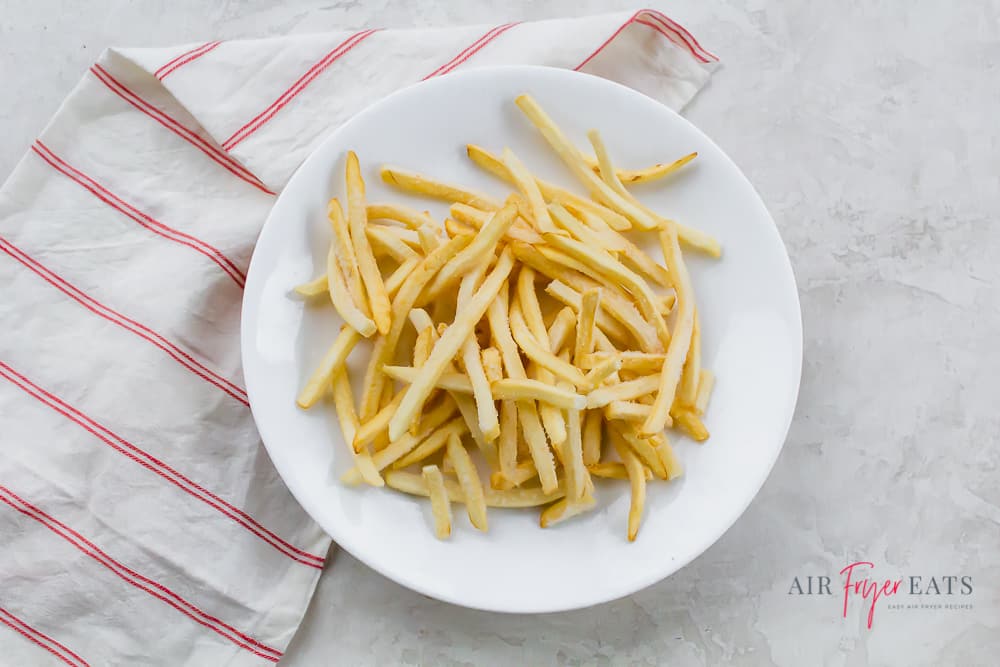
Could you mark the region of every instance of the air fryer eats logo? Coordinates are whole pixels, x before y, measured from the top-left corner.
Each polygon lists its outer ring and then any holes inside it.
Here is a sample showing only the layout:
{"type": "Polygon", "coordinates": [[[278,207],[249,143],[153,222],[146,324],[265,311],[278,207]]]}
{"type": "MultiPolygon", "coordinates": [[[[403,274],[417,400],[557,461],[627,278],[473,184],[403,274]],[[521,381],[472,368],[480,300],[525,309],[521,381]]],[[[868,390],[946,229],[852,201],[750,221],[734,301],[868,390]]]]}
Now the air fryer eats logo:
{"type": "Polygon", "coordinates": [[[867,613],[867,626],[870,630],[873,626],[876,609],[901,610],[953,610],[972,609],[972,604],[967,601],[973,593],[973,578],[969,575],[910,575],[897,578],[877,577],[873,562],[858,561],[845,566],[839,573],[840,579],[823,576],[808,575],[803,577],[795,576],[787,595],[840,595],[842,602],[842,617],[847,618],[849,605],[860,604],[867,613]]]}

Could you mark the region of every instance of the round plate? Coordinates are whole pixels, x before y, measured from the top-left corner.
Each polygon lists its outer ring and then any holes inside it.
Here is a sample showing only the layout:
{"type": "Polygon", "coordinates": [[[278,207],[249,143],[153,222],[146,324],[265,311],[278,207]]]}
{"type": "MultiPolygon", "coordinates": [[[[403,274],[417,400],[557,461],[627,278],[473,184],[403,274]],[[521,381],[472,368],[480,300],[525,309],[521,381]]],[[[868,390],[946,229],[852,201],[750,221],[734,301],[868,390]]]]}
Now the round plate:
{"type": "MultiPolygon", "coordinates": [[[[294,496],[339,545],[380,573],[421,593],[463,606],[503,612],[549,612],[589,606],[630,594],[664,578],[703,552],[741,515],[763,483],[781,449],[794,411],[800,375],[802,344],[800,310],[790,263],[776,227],[754,189],[734,164],[710,139],[673,111],[635,91],[600,78],[559,69],[521,66],[473,70],[441,77],[404,89],[358,114],[335,132],[304,162],[279,197],[259,237],[246,284],[242,320],[242,353],[248,391],[256,423],[272,460],[294,496]],[[537,510],[490,510],[488,534],[472,529],[461,506],[455,506],[452,538],[444,542],[434,538],[428,502],[387,489],[345,487],[336,480],[352,463],[331,405],[319,405],[307,412],[296,408],[295,396],[339,329],[340,321],[327,303],[306,304],[289,293],[294,286],[323,273],[330,232],[324,213],[329,197],[343,197],[344,153],[352,148],[360,155],[369,202],[395,201],[427,209],[443,221],[447,206],[391,190],[380,181],[377,168],[388,163],[503,196],[510,189],[478,169],[465,156],[465,143],[476,143],[498,152],[508,146],[541,177],[572,187],[572,178],[512,101],[521,92],[531,93],[579,146],[587,146],[585,131],[598,127],[617,165],[637,168],[697,151],[700,157],[669,180],[636,187],[635,193],[655,210],[715,235],[724,247],[722,260],[709,260],[687,251],[703,334],[703,365],[718,376],[705,421],[712,438],[700,445],[676,436],[673,444],[686,472],[674,483],[650,482],[643,525],[634,544],[625,540],[629,490],[627,482],[597,479],[598,510],[546,530],[539,529],[537,510]]],[[[367,361],[368,345],[361,345],[349,361],[357,377],[367,361]]]]}

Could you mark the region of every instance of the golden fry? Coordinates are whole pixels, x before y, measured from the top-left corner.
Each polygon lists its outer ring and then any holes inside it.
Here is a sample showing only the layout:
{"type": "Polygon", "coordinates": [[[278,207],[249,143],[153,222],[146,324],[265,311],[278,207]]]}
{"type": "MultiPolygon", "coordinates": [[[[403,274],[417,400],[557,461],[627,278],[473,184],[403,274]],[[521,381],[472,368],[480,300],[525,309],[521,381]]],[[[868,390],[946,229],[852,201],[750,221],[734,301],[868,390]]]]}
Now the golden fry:
{"type": "Polygon", "coordinates": [[[374,321],[380,333],[384,335],[388,332],[390,324],[390,305],[383,281],[366,235],[367,219],[367,212],[365,200],[365,186],[361,174],[357,156],[352,150],[347,154],[346,175],[348,206],[348,225],[362,281],[369,303],[374,321]]]}
{"type": "Polygon", "coordinates": [[[491,387],[494,398],[501,400],[514,400],[518,401],[533,400],[543,402],[562,409],[578,410],[585,409],[587,402],[587,397],[537,380],[505,378],[492,383],[491,387]]]}
{"type": "MultiPolygon", "coordinates": [[[[698,152],[693,152],[670,163],[659,163],[643,169],[635,170],[615,169],[617,177],[623,184],[636,184],[648,182],[663,178],[675,172],[698,156],[698,152]]],[[[585,160],[595,173],[600,173],[600,167],[596,159],[590,158],[585,156],[585,160]]]]}
{"type": "Polygon", "coordinates": [[[702,416],[705,412],[715,383],[715,377],[713,373],[706,369],[701,369],[700,378],[695,403],[695,413],[702,416]]]}
{"type": "Polygon", "coordinates": [[[638,533],[645,504],[646,486],[646,477],[642,465],[632,450],[619,439],[613,439],[614,445],[628,474],[631,490],[631,498],[629,511],[627,536],[629,541],[634,541],[638,533]]]}
{"type": "Polygon", "coordinates": [[[581,304],[578,323],[576,330],[576,336],[573,359],[578,366],[583,356],[592,352],[594,344],[594,329],[601,302],[601,288],[594,288],[584,292],[581,296],[581,304]]]}
{"type": "Polygon", "coordinates": [[[599,410],[587,410],[584,415],[582,438],[583,452],[583,459],[584,465],[589,466],[595,465],[600,461],[602,452],[603,422],[603,416],[599,410]]]}
{"type": "Polygon", "coordinates": [[[358,332],[345,325],[301,391],[297,399],[297,404],[304,409],[312,407],[322,396],[333,375],[337,370],[342,368],[348,356],[362,336],[358,332]]]}
{"type": "Polygon", "coordinates": [[[469,518],[474,527],[484,532],[488,530],[484,491],[477,471],[472,461],[457,435],[452,434],[449,438],[447,444],[447,455],[455,469],[463,494],[466,500],[466,507],[469,518]]]}
{"type": "Polygon", "coordinates": [[[422,467],[422,477],[428,489],[435,526],[435,534],[440,539],[447,539],[451,533],[451,523],[452,517],[450,503],[441,470],[435,465],[422,467]]]}
{"type": "Polygon", "coordinates": [[[383,181],[403,190],[432,197],[450,202],[459,202],[482,209],[489,210],[499,209],[500,205],[497,201],[487,195],[470,191],[460,187],[440,182],[425,176],[389,166],[383,166],[380,171],[383,181]]]}
{"type": "Polygon", "coordinates": [[[367,209],[367,217],[369,220],[380,219],[386,219],[401,222],[407,227],[412,230],[416,230],[426,224],[435,224],[427,212],[421,212],[405,206],[393,204],[368,204],[367,209]]]}
{"type": "Polygon", "coordinates": [[[296,286],[293,290],[298,295],[309,298],[328,293],[328,287],[327,276],[324,274],[314,279],[296,286]]]}
{"type": "Polygon", "coordinates": [[[532,174],[508,147],[503,152],[503,161],[516,185],[525,199],[533,220],[539,231],[552,233],[556,230],[545,204],[544,200],[532,174]]]}

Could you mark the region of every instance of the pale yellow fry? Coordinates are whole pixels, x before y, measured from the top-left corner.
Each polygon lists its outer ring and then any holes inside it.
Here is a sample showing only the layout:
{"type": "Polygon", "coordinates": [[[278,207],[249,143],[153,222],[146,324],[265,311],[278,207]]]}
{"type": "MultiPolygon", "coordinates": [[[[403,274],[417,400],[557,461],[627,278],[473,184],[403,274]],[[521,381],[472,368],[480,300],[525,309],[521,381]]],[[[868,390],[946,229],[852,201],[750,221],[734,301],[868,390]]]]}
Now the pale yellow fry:
{"type": "Polygon", "coordinates": [[[638,372],[643,374],[657,372],[662,368],[666,356],[661,353],[650,353],[631,351],[617,353],[599,352],[584,356],[578,365],[584,369],[591,369],[607,360],[613,356],[617,356],[621,362],[621,370],[638,372]]]}
{"type": "Polygon", "coordinates": [[[390,339],[385,336],[377,336],[372,347],[371,355],[363,376],[363,387],[360,402],[359,414],[362,422],[367,422],[379,411],[382,392],[387,379],[381,371],[383,359],[392,354],[392,349],[395,345],[389,346],[390,339]]]}
{"type": "Polygon", "coordinates": [[[375,322],[371,319],[356,305],[349,292],[336,257],[336,252],[332,243],[327,256],[327,286],[331,302],[343,320],[361,335],[365,337],[369,337],[374,334],[377,328],[375,322]]]}
{"type": "MultiPolygon", "coordinates": [[[[604,461],[588,465],[588,470],[593,477],[598,477],[607,479],[626,480],[628,479],[627,471],[623,463],[616,461],[604,461]]],[[[652,473],[646,468],[645,475],[647,480],[652,479],[652,473]]]]}
{"type": "Polygon", "coordinates": [[[618,422],[611,422],[610,426],[612,430],[618,433],[636,455],[641,459],[644,464],[650,468],[655,476],[661,479],[667,479],[666,469],[651,439],[640,438],[630,422],[618,422]]]}
{"type": "Polygon", "coordinates": [[[393,299],[403,283],[421,262],[422,258],[415,256],[399,265],[392,273],[385,282],[385,289],[390,298],[393,299]]]}
{"type": "MultiPolygon", "coordinates": [[[[492,212],[479,209],[460,203],[455,203],[450,208],[450,212],[456,221],[466,225],[462,232],[473,233],[484,226],[491,218],[492,212]]],[[[504,238],[511,241],[517,240],[533,244],[543,242],[541,235],[533,229],[527,221],[519,217],[504,234],[504,238]]]]}
{"type": "Polygon", "coordinates": [[[702,416],[705,412],[714,386],[715,378],[714,374],[707,369],[702,369],[700,375],[695,403],[695,413],[702,416]]]}
{"type": "MultiPolygon", "coordinates": [[[[483,490],[484,500],[487,507],[514,508],[534,507],[551,503],[563,496],[564,492],[559,488],[549,493],[537,488],[518,488],[506,490],[498,490],[487,488],[483,490]]],[[[408,494],[428,497],[429,491],[421,475],[399,470],[392,470],[385,473],[385,481],[387,486],[408,494]]],[[[445,479],[445,485],[451,502],[466,503],[464,490],[457,481],[445,479]]]]}
{"type": "MultiPolygon", "coordinates": [[[[345,442],[351,442],[358,427],[358,418],[355,410],[353,392],[345,368],[341,367],[335,373],[332,382],[335,408],[345,442]]],[[[366,447],[359,452],[354,453],[354,470],[357,474],[357,483],[363,481],[371,486],[380,487],[384,486],[384,482],[375,467],[370,453],[366,447]]]]}
{"type": "Polygon", "coordinates": [[[457,353],[465,339],[473,332],[474,328],[496,297],[502,285],[504,285],[514,265],[513,254],[506,248],[492,271],[472,298],[468,300],[461,312],[456,314],[455,320],[437,341],[432,352],[419,377],[411,385],[396,414],[390,422],[389,431],[390,440],[394,440],[401,436],[412,418],[414,413],[421,409],[438,378],[457,353]]]}
{"type": "Polygon", "coordinates": [[[502,363],[499,351],[494,347],[487,347],[481,351],[481,361],[487,380],[491,384],[503,377],[502,370],[502,363]]]}
{"type": "Polygon", "coordinates": [[[367,316],[371,315],[367,297],[365,296],[354,246],[351,240],[349,226],[338,199],[332,198],[328,203],[327,216],[333,232],[332,243],[348,291],[355,306],[367,316]]]}
{"type": "Polygon", "coordinates": [[[466,500],[466,507],[469,518],[474,527],[484,532],[488,530],[486,507],[484,492],[478,473],[472,461],[457,435],[452,435],[447,441],[447,455],[455,469],[461,489],[466,500]]]}
{"type": "Polygon", "coordinates": [[[566,307],[559,311],[548,330],[549,344],[549,350],[556,355],[571,338],[574,334],[576,318],[572,308],[566,307]]]}
{"type": "MultiPolygon", "coordinates": [[[[577,195],[558,186],[540,179],[535,180],[546,201],[556,201],[565,205],[573,205],[592,212],[604,219],[612,229],[623,231],[631,228],[631,224],[628,219],[617,212],[589,199],[577,195]]],[[[500,158],[481,147],[473,144],[467,144],[467,153],[470,159],[477,165],[501,179],[509,182],[513,181],[511,174],[500,158]]]]}
{"type": "Polygon", "coordinates": [[[675,409],[670,412],[674,425],[682,430],[695,440],[700,442],[709,439],[709,432],[699,417],[691,409],[685,408],[675,409]]]}
{"type": "MultiPolygon", "coordinates": [[[[619,181],[626,185],[643,183],[661,179],[675,172],[698,156],[698,152],[693,152],[670,163],[658,163],[646,168],[635,170],[617,168],[615,172],[619,181]]],[[[585,160],[594,172],[599,173],[600,167],[596,159],[585,156],[585,160]]]]}
{"type": "Polygon", "coordinates": [[[422,251],[426,255],[434,251],[441,243],[433,224],[420,227],[417,231],[418,237],[422,251]]]}
{"type": "Polygon", "coordinates": [[[604,415],[607,420],[621,420],[638,422],[642,422],[647,418],[651,411],[651,406],[629,401],[617,401],[613,401],[604,408],[604,415]]]}
{"type": "MultiPolygon", "coordinates": [[[[663,227],[665,221],[639,202],[632,193],[627,190],[617,177],[614,170],[609,157],[597,131],[592,129],[588,135],[598,159],[601,177],[611,189],[636,211],[643,213],[645,217],[641,222],[629,216],[639,227],[648,230],[663,227]],[[654,226],[647,226],[648,221],[652,221],[654,226]]],[[[677,223],[672,223],[677,225],[678,236],[687,244],[704,252],[713,257],[719,257],[721,253],[721,248],[716,240],[709,235],[699,230],[691,229],[677,223]]]]}
{"type": "Polygon", "coordinates": [[[621,361],[616,357],[611,357],[596,366],[585,375],[585,381],[584,390],[591,391],[601,386],[602,382],[616,373],[621,369],[621,361]]]}
{"type": "Polygon", "coordinates": [[[576,337],[573,358],[577,366],[584,355],[592,353],[594,345],[594,330],[598,313],[600,308],[602,292],[600,288],[595,288],[585,291],[581,296],[581,305],[578,324],[576,330],[576,337]]]}
{"type": "Polygon", "coordinates": [[[427,212],[421,212],[405,206],[394,204],[368,204],[367,209],[367,216],[369,220],[378,219],[385,219],[397,221],[402,223],[412,230],[415,230],[425,224],[434,224],[432,219],[427,212]]]}
{"type": "Polygon", "coordinates": [[[694,316],[691,341],[677,394],[676,401],[688,408],[693,410],[696,402],[701,371],[701,351],[699,318],[696,310],[694,316]]]}
{"type": "Polygon", "coordinates": [[[500,436],[497,441],[497,456],[500,473],[507,479],[511,479],[514,474],[514,470],[517,465],[517,404],[513,401],[500,401],[500,436]]]}
{"type": "Polygon", "coordinates": [[[420,331],[425,329],[429,329],[432,340],[436,340],[437,336],[436,328],[432,319],[425,309],[419,308],[414,308],[408,312],[408,318],[416,331],[420,331]]]}
{"type": "Polygon", "coordinates": [[[461,187],[441,182],[423,175],[388,166],[383,166],[380,171],[383,181],[402,190],[451,202],[459,202],[485,210],[492,210],[500,208],[499,202],[487,195],[471,191],[461,187]]]}
{"type": "Polygon", "coordinates": [[[491,385],[483,366],[478,343],[474,333],[468,336],[463,344],[462,351],[462,357],[465,370],[472,387],[478,415],[478,423],[485,439],[489,442],[496,440],[500,432],[499,416],[496,407],[491,389],[491,385]]]}
{"type": "MultiPolygon", "coordinates": [[[[390,462],[394,469],[401,469],[422,461],[444,448],[449,438],[453,436],[459,437],[468,432],[467,424],[462,417],[458,416],[439,428],[417,443],[409,445],[409,451],[403,455],[397,456],[395,461],[390,462]]],[[[397,442],[409,442],[413,436],[408,433],[382,451],[387,452],[394,450],[397,442]]]]}
{"type": "Polygon", "coordinates": [[[604,407],[613,401],[620,400],[624,401],[634,399],[654,392],[659,388],[660,380],[657,375],[646,375],[633,380],[623,382],[609,386],[603,386],[590,392],[587,396],[588,402],[587,407],[592,409],[604,407]]]}
{"type": "Polygon", "coordinates": [[[548,207],[551,218],[557,225],[579,241],[588,244],[595,248],[599,248],[616,253],[624,252],[625,244],[621,242],[623,238],[616,233],[603,235],[599,232],[594,230],[579,220],[560,204],[552,203],[548,207]]]}
{"type": "Polygon", "coordinates": [[[443,539],[450,537],[452,517],[450,503],[443,476],[440,469],[435,465],[431,465],[422,467],[422,477],[427,487],[431,503],[432,515],[434,520],[436,537],[443,539]]]}
{"type": "Polygon", "coordinates": [[[477,230],[478,229],[474,227],[449,217],[445,221],[445,228],[446,232],[451,239],[459,235],[463,235],[474,236],[477,230]]]}
{"type": "Polygon", "coordinates": [[[660,376],[660,383],[651,414],[643,424],[641,431],[645,436],[661,432],[670,422],[669,410],[672,406],[689,346],[691,342],[694,320],[695,303],[689,275],[682,256],[675,228],[669,224],[666,229],[660,231],[659,236],[662,248],[672,279],[677,298],[677,313],[674,326],[674,332],[668,348],[660,376]]]}
{"type": "Polygon", "coordinates": [[[592,495],[585,495],[584,497],[572,503],[566,498],[561,499],[546,508],[540,513],[540,528],[546,528],[593,509],[596,505],[596,501],[592,495]]]}
{"type": "Polygon", "coordinates": [[[531,400],[540,401],[561,409],[581,410],[585,408],[587,403],[587,397],[537,380],[505,378],[491,384],[491,389],[494,397],[499,400],[514,400],[518,401],[531,400]]]}
{"type": "MultiPolygon", "coordinates": [[[[474,393],[472,383],[467,375],[455,372],[444,372],[434,381],[433,388],[470,395],[474,393]]],[[[382,367],[382,372],[388,377],[411,385],[417,381],[423,372],[421,368],[405,366],[395,366],[387,365],[382,367]]]]}
{"type": "Polygon", "coordinates": [[[589,475],[584,465],[582,435],[582,413],[578,410],[570,410],[567,417],[569,434],[564,450],[564,463],[566,474],[567,499],[572,502],[582,500],[587,486],[589,475]]]}
{"type": "Polygon", "coordinates": [[[658,434],[658,436],[650,439],[653,444],[657,454],[666,471],[666,476],[667,480],[672,480],[683,475],[683,468],[676,456],[666,437],[662,434],[658,434]]]}
{"type": "Polygon", "coordinates": [[[388,332],[390,325],[390,304],[379,269],[368,241],[366,232],[367,222],[367,214],[365,198],[365,185],[361,175],[360,166],[357,156],[353,151],[348,151],[346,165],[346,180],[348,207],[348,225],[362,280],[374,320],[379,332],[384,335],[388,332]]]}
{"type": "Polygon", "coordinates": [[[562,131],[530,95],[522,94],[515,99],[516,104],[542,134],[544,138],[581,184],[587,188],[593,198],[625,216],[637,227],[644,230],[657,229],[658,223],[648,213],[635,205],[600,179],[587,165],[578,149],[569,141],[562,131]]]}
{"type": "MultiPolygon", "coordinates": [[[[418,233],[416,230],[404,227],[394,225],[376,224],[369,222],[369,225],[394,236],[408,247],[413,250],[419,253],[422,251],[418,233]]],[[[431,224],[432,228],[436,224],[432,222],[431,224]]]]}
{"type": "Polygon", "coordinates": [[[383,250],[386,255],[401,263],[418,256],[416,252],[396,235],[385,227],[377,225],[367,225],[366,232],[369,240],[383,250]]]}
{"type": "Polygon", "coordinates": [[[427,327],[419,331],[414,345],[413,354],[413,367],[418,368],[422,366],[429,355],[434,339],[434,332],[433,327],[427,327]]]}
{"type": "Polygon", "coordinates": [[[670,334],[657,304],[658,299],[644,279],[605,253],[597,252],[575,240],[555,235],[545,235],[546,241],[573,257],[594,267],[613,283],[620,284],[631,293],[644,316],[651,321],[661,342],[666,346],[670,340],[670,334]]]}
{"type": "MultiPolygon", "coordinates": [[[[535,272],[528,266],[522,266],[517,281],[518,304],[529,330],[542,347],[549,348],[548,335],[535,289],[535,272]]],[[[558,448],[567,438],[565,418],[561,410],[550,403],[544,402],[538,406],[538,411],[548,438],[553,447],[558,448]]],[[[549,386],[554,383],[554,375],[547,369],[534,362],[528,368],[529,377],[549,386]]]]}
{"type": "Polygon", "coordinates": [[[602,451],[603,425],[603,416],[599,410],[588,410],[584,413],[582,438],[583,444],[583,461],[585,465],[590,466],[600,462],[602,451]]]}
{"type": "MultiPolygon", "coordinates": [[[[372,443],[380,436],[387,435],[388,422],[394,413],[406,390],[404,389],[395,395],[392,402],[378,411],[376,415],[359,428],[353,440],[353,446],[356,452],[372,443]]],[[[421,423],[423,431],[436,428],[449,419],[456,409],[454,403],[451,399],[447,398],[434,408],[423,415],[421,423]]]]}
{"type": "Polygon", "coordinates": [[[519,464],[513,469],[510,477],[505,476],[502,472],[498,471],[492,472],[490,476],[490,484],[491,488],[502,490],[514,488],[532,479],[537,477],[537,471],[532,461],[528,460],[519,464]]]}
{"type": "Polygon", "coordinates": [[[502,155],[503,161],[516,185],[526,200],[532,218],[539,231],[546,232],[555,232],[556,228],[551,219],[544,200],[533,175],[514,153],[509,148],[505,148],[502,155]]]}
{"type": "Polygon", "coordinates": [[[511,308],[509,318],[510,328],[513,336],[518,345],[530,359],[553,373],[556,377],[564,379],[575,386],[581,386],[584,382],[584,376],[582,372],[571,364],[562,361],[539,343],[531,334],[525,322],[518,305],[514,304],[511,308]]]}
{"type": "Polygon", "coordinates": [[[327,276],[324,274],[305,283],[303,283],[293,288],[294,292],[301,296],[309,298],[328,293],[328,287],[327,276]]]}
{"type": "Polygon", "coordinates": [[[632,450],[619,439],[614,439],[614,445],[626,470],[630,482],[631,494],[627,534],[629,541],[634,541],[638,533],[644,509],[646,490],[646,477],[642,464],[632,450]]]}
{"type": "Polygon", "coordinates": [[[516,212],[515,206],[507,205],[493,216],[491,220],[479,231],[466,248],[459,253],[453,260],[443,267],[426,291],[425,301],[431,301],[438,297],[444,289],[475,267],[483,264],[494,252],[498,242],[503,235],[513,222],[516,212]]]}
{"type": "MultiPolygon", "coordinates": [[[[531,401],[519,401],[517,405],[517,412],[525,442],[538,471],[542,489],[547,492],[553,492],[558,484],[554,462],[539,418],[535,403],[531,401]]],[[[507,377],[515,379],[527,379],[517,346],[511,334],[508,318],[508,297],[506,289],[502,289],[497,297],[488,309],[488,318],[494,342],[501,354],[507,377]]]]}
{"type": "Polygon", "coordinates": [[[310,408],[321,398],[333,375],[338,369],[342,368],[348,356],[362,336],[356,331],[348,326],[344,326],[316,368],[297,398],[297,404],[304,409],[310,408]]]}

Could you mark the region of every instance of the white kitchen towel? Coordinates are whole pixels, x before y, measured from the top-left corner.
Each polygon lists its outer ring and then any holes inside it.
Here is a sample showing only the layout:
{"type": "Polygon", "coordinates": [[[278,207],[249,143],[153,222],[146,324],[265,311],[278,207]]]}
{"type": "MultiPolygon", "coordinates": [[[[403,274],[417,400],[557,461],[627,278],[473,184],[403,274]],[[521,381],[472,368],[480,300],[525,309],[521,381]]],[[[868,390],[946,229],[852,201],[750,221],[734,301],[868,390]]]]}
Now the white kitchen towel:
{"type": "Polygon", "coordinates": [[[656,10],[532,23],[415,30],[370,30],[151,49],[109,49],[82,80],[0,191],[0,580],[0,660],[7,664],[131,665],[140,664],[254,665],[278,661],[302,618],[324,562],[330,539],[302,512],[277,476],[254,429],[239,364],[239,317],[245,274],[258,231],[290,173],[331,131],[361,108],[400,87],[459,69],[500,64],[537,64],[576,69],[619,81],[679,109],[704,85],[717,61],[686,30],[656,10]]]}

